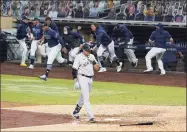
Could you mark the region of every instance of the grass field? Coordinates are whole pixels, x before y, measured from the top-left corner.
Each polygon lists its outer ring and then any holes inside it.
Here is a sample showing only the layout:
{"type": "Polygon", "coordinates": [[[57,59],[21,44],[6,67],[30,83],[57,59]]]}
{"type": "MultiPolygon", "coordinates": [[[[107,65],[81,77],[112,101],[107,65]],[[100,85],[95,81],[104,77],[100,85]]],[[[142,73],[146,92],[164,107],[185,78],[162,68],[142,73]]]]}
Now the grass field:
{"type": "MultiPolygon", "coordinates": [[[[19,76],[1,75],[1,101],[15,102],[31,104],[75,104],[79,96],[80,91],[74,90],[73,85],[73,80],[55,79],[50,79],[46,82],[39,79],[39,78],[19,76]]],[[[91,96],[91,104],[119,104],[150,105],[171,105],[186,106],[186,89],[184,88],[169,87],[163,86],[158,86],[130,84],[111,83],[107,82],[94,82],[92,91],[91,96]]]]}

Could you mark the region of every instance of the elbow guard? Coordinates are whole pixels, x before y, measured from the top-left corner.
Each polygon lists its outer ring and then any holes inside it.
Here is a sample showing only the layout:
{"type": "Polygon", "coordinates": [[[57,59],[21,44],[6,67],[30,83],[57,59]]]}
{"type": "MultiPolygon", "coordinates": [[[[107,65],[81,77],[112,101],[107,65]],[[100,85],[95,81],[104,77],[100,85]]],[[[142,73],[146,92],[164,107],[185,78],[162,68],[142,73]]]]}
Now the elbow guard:
{"type": "Polygon", "coordinates": [[[72,69],[72,75],[73,79],[77,78],[77,70],[76,69],[72,69]]]}

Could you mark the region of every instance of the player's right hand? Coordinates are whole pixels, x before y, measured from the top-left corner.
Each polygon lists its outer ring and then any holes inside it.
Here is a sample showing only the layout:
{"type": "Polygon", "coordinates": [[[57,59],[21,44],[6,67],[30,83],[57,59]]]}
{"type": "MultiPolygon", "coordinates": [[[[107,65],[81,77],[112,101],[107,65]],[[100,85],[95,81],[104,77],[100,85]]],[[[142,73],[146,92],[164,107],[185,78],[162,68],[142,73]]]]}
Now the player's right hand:
{"type": "Polygon", "coordinates": [[[66,47],[62,48],[62,53],[63,51],[66,55],[67,53],[68,52],[66,48],[64,48],[66,47]]]}
{"type": "Polygon", "coordinates": [[[83,45],[84,44],[80,44],[79,48],[82,49],[83,45]]]}
{"type": "Polygon", "coordinates": [[[80,85],[77,79],[78,78],[74,79],[74,89],[80,89],[80,85]]]}

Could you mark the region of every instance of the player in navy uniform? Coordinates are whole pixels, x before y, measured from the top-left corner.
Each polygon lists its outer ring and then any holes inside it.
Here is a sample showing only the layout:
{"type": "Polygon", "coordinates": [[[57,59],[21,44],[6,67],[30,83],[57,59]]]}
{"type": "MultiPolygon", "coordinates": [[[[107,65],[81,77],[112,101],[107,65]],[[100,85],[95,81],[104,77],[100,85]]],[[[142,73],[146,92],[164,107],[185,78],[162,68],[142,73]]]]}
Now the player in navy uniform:
{"type": "MultiPolygon", "coordinates": [[[[46,17],[45,20],[45,24],[47,24],[47,26],[48,26],[53,30],[59,34],[59,32],[58,28],[56,24],[50,17],[46,17]]],[[[49,50],[48,43],[44,42],[46,43],[42,45],[41,48],[42,55],[45,57],[47,57],[49,50]]]]}
{"type": "Polygon", "coordinates": [[[153,70],[153,68],[151,64],[151,59],[156,56],[156,61],[157,59],[158,66],[161,72],[160,76],[161,75],[165,75],[166,73],[166,72],[163,66],[162,58],[166,50],[166,43],[169,39],[171,45],[172,43],[173,45],[173,39],[169,33],[170,32],[165,31],[162,24],[160,23],[159,22],[156,26],[156,31],[153,31],[149,39],[149,43],[154,44],[155,44],[155,48],[154,46],[147,54],[145,58],[146,60],[146,64],[147,70],[144,71],[145,73],[150,72],[154,71],[153,70]]]}
{"type": "Polygon", "coordinates": [[[38,46],[41,42],[42,40],[43,32],[42,25],[40,23],[38,18],[34,18],[33,24],[32,31],[33,36],[31,45],[30,58],[30,66],[27,68],[32,69],[34,69],[34,64],[36,51],[38,47],[38,46]]]}
{"type": "Polygon", "coordinates": [[[46,81],[49,73],[51,70],[53,62],[56,59],[58,62],[61,61],[61,63],[65,62],[66,64],[67,60],[62,58],[61,54],[61,50],[62,48],[62,52],[67,53],[67,51],[65,47],[64,41],[62,39],[59,34],[50,28],[49,27],[47,24],[44,24],[43,28],[44,34],[44,36],[48,44],[49,50],[47,62],[47,66],[46,71],[44,75],[40,76],[40,80],[41,79],[46,81]]]}
{"type": "Polygon", "coordinates": [[[82,46],[85,42],[84,38],[79,34],[79,33],[71,31],[70,27],[66,26],[65,25],[62,37],[66,45],[67,43],[70,50],[69,53],[69,64],[73,64],[74,59],[75,57],[80,51],[82,47],[82,46]]]}
{"type": "Polygon", "coordinates": [[[23,50],[22,54],[22,58],[20,66],[24,66],[25,67],[27,66],[25,62],[27,57],[27,50],[28,52],[27,46],[25,42],[26,37],[27,38],[31,39],[31,30],[28,23],[30,20],[25,16],[23,16],[23,20],[21,22],[18,26],[16,38],[17,38],[17,40],[21,46],[21,47],[23,50]]]}
{"type": "MultiPolygon", "coordinates": [[[[113,40],[117,43],[127,44],[129,45],[133,45],[134,38],[133,35],[124,24],[118,24],[118,25],[114,27],[112,35],[113,40]]],[[[125,55],[126,54],[129,61],[132,65],[134,67],[136,67],[138,62],[138,58],[137,60],[135,53],[134,55],[134,50],[125,48],[124,51],[125,55]]]]}
{"type": "Polygon", "coordinates": [[[96,24],[92,24],[91,27],[91,28],[94,33],[94,34],[96,41],[98,49],[97,52],[98,61],[100,65],[100,69],[99,72],[105,72],[106,70],[105,66],[104,68],[103,55],[104,51],[108,51],[110,55],[110,60],[116,62],[117,66],[116,68],[118,73],[119,71],[120,73],[122,66],[122,64],[117,57],[114,50],[114,42],[110,37],[105,31],[104,28],[96,24]]]}

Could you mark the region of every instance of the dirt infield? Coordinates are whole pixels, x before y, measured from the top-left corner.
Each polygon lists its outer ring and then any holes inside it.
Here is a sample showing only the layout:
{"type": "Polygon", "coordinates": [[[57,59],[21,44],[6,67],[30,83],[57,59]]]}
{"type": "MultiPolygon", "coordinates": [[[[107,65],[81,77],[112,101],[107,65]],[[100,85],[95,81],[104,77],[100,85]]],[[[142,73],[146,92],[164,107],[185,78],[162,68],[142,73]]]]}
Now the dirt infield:
{"type": "MultiPolygon", "coordinates": [[[[185,87],[186,89],[186,75],[184,74],[180,75],[182,74],[167,75],[163,76],[152,74],[148,74],[128,73],[117,73],[113,71],[107,71],[109,72],[101,73],[96,73],[94,80],[98,81],[111,82],[127,83],[138,84],[154,85],[169,86],[185,87]]],[[[45,70],[45,67],[38,67],[33,70],[30,70],[24,67],[20,67],[18,64],[8,63],[3,63],[1,66],[1,74],[20,75],[27,76],[31,76],[36,77],[43,74],[45,70]]],[[[57,78],[72,79],[71,72],[71,68],[67,67],[54,67],[50,73],[49,78],[57,78]]]]}
{"type": "MultiPolygon", "coordinates": [[[[76,121],[70,116],[75,106],[67,105],[61,105],[33,106],[29,106],[29,104],[12,103],[6,102],[1,102],[1,127],[2,131],[186,131],[186,106],[145,106],[117,105],[99,105],[93,106],[93,110],[95,114],[97,122],[96,124],[88,124],[87,119],[87,115],[84,109],[81,112],[81,120],[76,121]],[[132,126],[120,127],[119,124],[125,124],[141,122],[145,122],[148,121],[154,122],[152,126],[132,126]]],[[[186,76],[181,74],[160,76],[153,74],[146,74],[124,73],[116,73],[111,70],[105,73],[96,73],[95,79],[96,81],[113,82],[153,85],[170,86],[182,87],[186,88],[186,76]]],[[[44,73],[45,69],[44,67],[38,67],[34,70],[30,70],[26,68],[21,67],[17,64],[9,63],[3,63],[1,66],[1,74],[19,75],[36,77],[44,73]]],[[[55,67],[50,74],[49,78],[57,78],[72,79],[71,74],[71,69],[68,67],[55,67]]]]}
{"type": "Polygon", "coordinates": [[[74,109],[74,105],[42,105],[40,106],[28,106],[9,108],[3,108],[2,113],[2,122],[1,123],[3,131],[186,131],[186,106],[153,106],[131,105],[93,105],[93,109],[97,122],[93,124],[88,123],[88,118],[84,107],[81,111],[80,116],[80,120],[75,120],[71,117],[71,113],[74,109]],[[153,122],[153,125],[147,126],[134,126],[136,125],[120,127],[120,124],[127,125],[132,123],[147,122],[153,122]]]}

